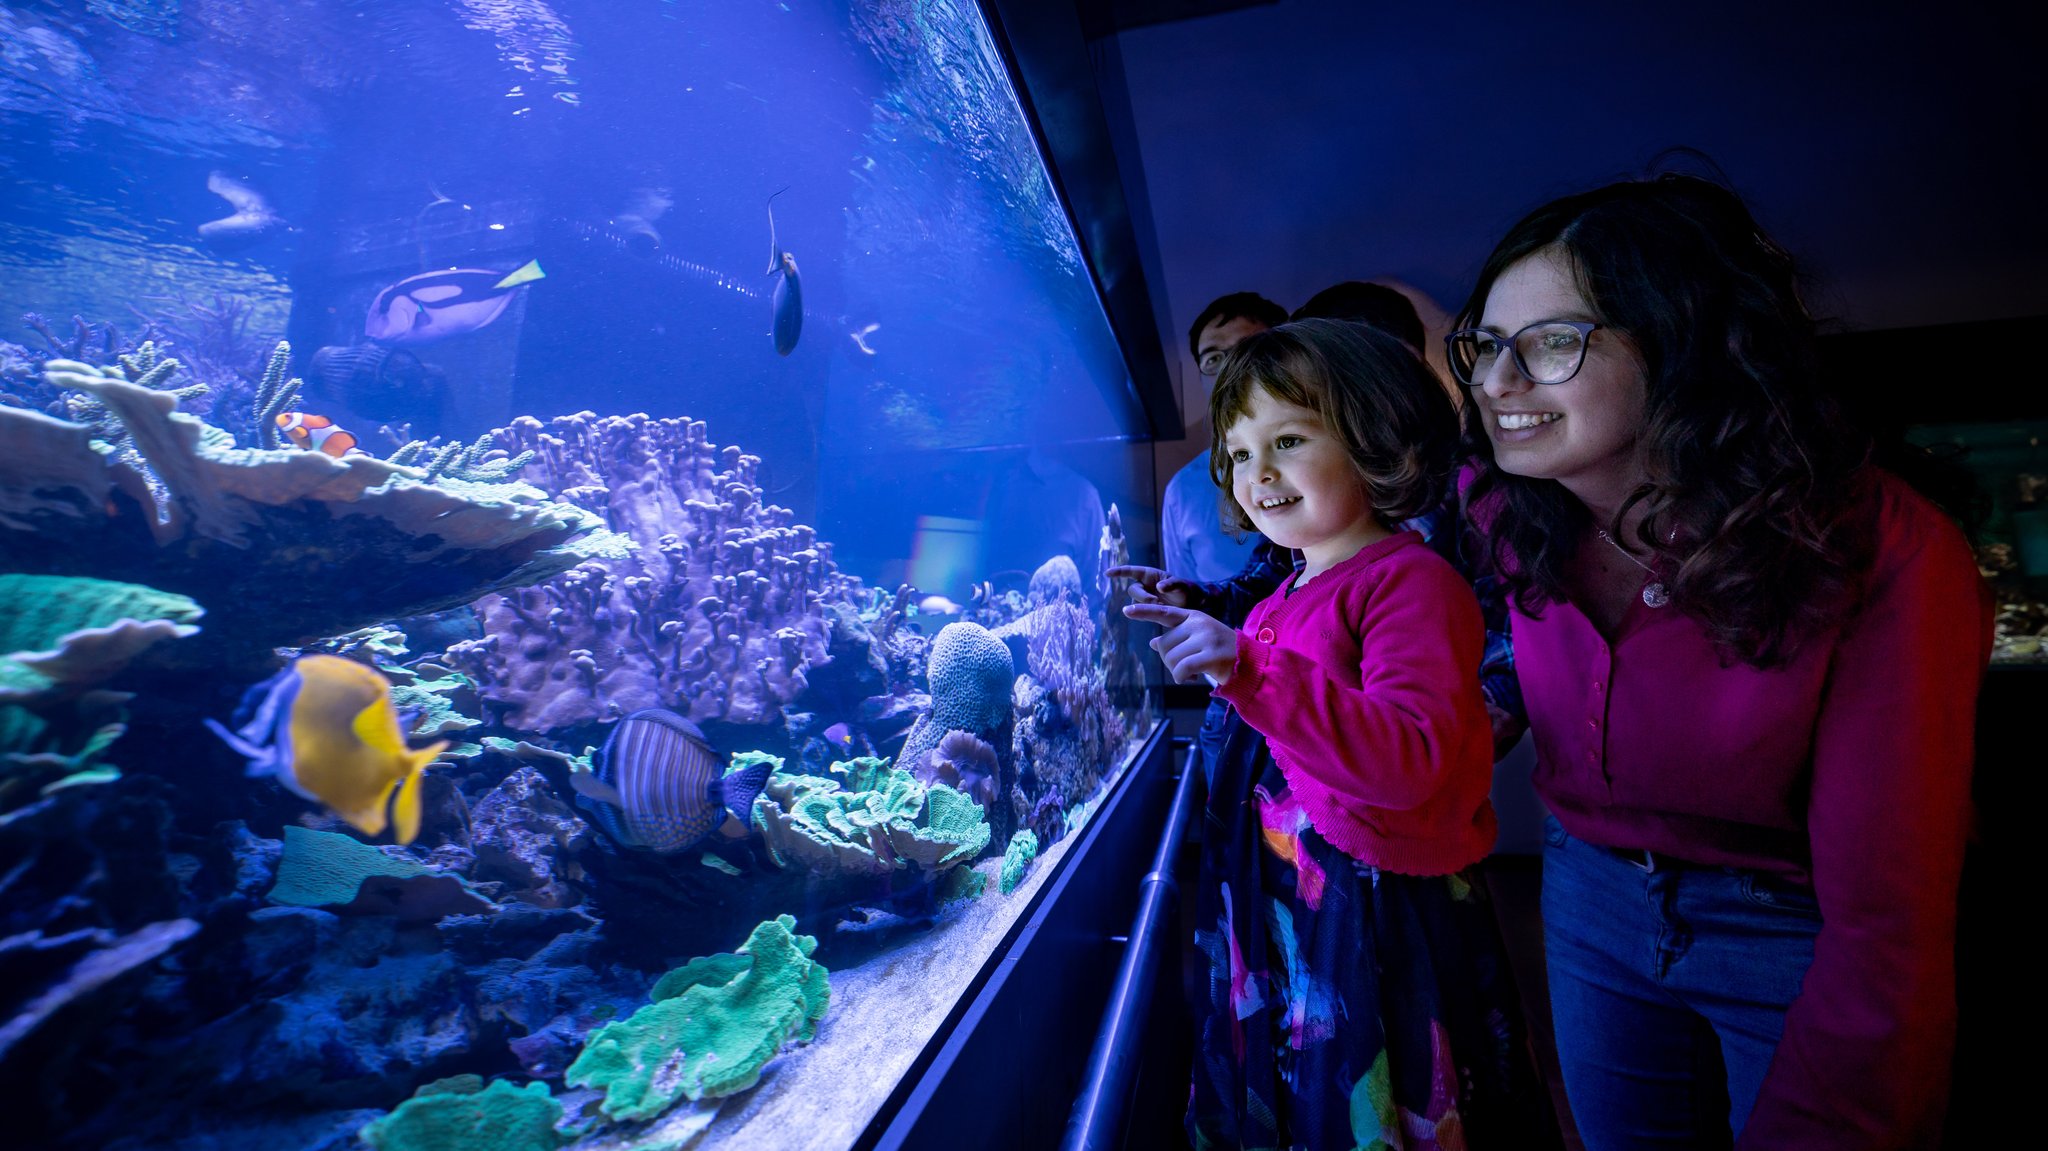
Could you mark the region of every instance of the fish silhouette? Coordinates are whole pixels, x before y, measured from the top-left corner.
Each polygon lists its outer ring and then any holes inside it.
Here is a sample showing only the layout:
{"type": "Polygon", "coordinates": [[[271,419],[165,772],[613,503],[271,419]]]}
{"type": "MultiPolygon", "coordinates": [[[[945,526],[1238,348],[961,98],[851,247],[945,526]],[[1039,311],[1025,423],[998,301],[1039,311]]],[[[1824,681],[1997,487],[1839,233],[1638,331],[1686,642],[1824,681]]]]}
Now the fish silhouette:
{"type": "Polygon", "coordinates": [[[217,247],[235,247],[253,243],[285,227],[285,222],[254,189],[220,171],[214,171],[208,176],[207,189],[224,199],[234,210],[230,215],[198,225],[197,232],[202,239],[217,247]]]}
{"type": "Polygon", "coordinates": [[[665,854],[688,850],[720,827],[729,814],[750,827],[753,803],[774,767],[765,761],[726,775],[722,758],[713,753],[696,725],[679,714],[661,709],[647,709],[628,714],[615,725],[602,748],[593,756],[591,771],[572,770],[571,783],[601,828],[621,844],[665,854]]]}
{"type": "Polygon", "coordinates": [[[495,321],[505,310],[515,289],[545,276],[536,259],[508,274],[487,270],[454,268],[413,276],[386,287],[373,299],[365,324],[366,335],[385,344],[426,344],[479,329],[495,321]]]}
{"type": "Polygon", "coordinates": [[[800,337],[803,318],[802,292],[798,268],[793,256],[781,248],[777,239],[772,209],[772,199],[786,191],[786,187],[769,196],[768,215],[771,237],[771,257],[766,274],[779,277],[773,291],[773,320],[772,333],[777,353],[786,356],[792,352],[800,337]]]}

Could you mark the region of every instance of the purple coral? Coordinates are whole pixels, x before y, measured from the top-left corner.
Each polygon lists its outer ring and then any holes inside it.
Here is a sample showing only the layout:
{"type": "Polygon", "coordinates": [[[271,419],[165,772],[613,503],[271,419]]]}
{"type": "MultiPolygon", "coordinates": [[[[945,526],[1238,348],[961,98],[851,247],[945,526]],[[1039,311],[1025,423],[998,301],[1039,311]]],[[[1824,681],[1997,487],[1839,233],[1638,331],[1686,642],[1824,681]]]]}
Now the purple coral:
{"type": "Polygon", "coordinates": [[[764,502],[757,478],[759,458],[709,442],[703,421],[632,416],[601,418],[586,412],[542,424],[527,417],[496,433],[496,442],[511,453],[536,452],[521,478],[603,517],[609,527],[638,544],[630,556],[590,561],[546,584],[483,600],[477,606],[486,635],[450,648],[449,659],[478,682],[482,696],[506,725],[529,733],[568,728],[655,706],[743,725],[767,723],[806,688],[805,671],[826,662],[829,627],[822,603],[847,598],[849,582],[838,575],[827,545],[787,510],[764,502]]]}
{"type": "Polygon", "coordinates": [[[935,748],[919,761],[907,766],[919,780],[928,786],[940,782],[968,795],[987,809],[993,809],[996,795],[996,780],[1000,772],[999,758],[994,747],[968,732],[955,730],[947,733],[935,748]]]}

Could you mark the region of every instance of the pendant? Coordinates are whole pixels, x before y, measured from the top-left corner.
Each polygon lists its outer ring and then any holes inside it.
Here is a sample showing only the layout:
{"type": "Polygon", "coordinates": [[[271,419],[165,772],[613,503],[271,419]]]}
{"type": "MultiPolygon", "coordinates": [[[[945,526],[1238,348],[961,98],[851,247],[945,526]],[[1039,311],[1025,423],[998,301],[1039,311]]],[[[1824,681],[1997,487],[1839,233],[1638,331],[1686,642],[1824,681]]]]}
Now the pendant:
{"type": "Polygon", "coordinates": [[[1657,581],[1652,581],[1643,586],[1641,594],[1642,602],[1648,607],[1653,609],[1665,607],[1670,601],[1670,596],[1663,584],[1657,581]]]}

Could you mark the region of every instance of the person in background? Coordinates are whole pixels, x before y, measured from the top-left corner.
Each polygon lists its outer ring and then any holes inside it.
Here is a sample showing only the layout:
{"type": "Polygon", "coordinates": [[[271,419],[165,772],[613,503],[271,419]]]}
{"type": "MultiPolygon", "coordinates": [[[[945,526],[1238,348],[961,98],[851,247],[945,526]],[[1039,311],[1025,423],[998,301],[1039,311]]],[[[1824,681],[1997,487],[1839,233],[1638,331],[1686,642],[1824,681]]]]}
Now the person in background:
{"type": "Polygon", "coordinates": [[[1974,707],[1989,655],[1991,604],[1964,536],[1942,511],[1869,458],[1817,380],[1815,326],[1800,297],[1795,266],[1734,193],[1705,179],[1670,174],[1565,197],[1529,213],[1492,251],[1447,343],[1452,370],[1469,391],[1465,444],[1476,460],[1465,498],[1511,591],[1513,641],[1537,757],[1535,785],[1549,809],[1542,890],[1551,1003],[1566,1091],[1586,1147],[1903,1148],[1937,1144],[1956,1028],[1955,947],[1958,884],[1969,827],[1974,707]]]}
{"type": "MultiPolygon", "coordinates": [[[[1207,454],[1198,454],[1169,478],[1161,503],[1161,536],[1165,571],[1184,580],[1226,581],[1243,570],[1257,542],[1256,538],[1238,540],[1224,530],[1216,492],[1209,478],[1207,454]]],[[[1219,297],[1202,310],[1188,331],[1189,348],[1204,384],[1205,396],[1226,353],[1245,337],[1287,321],[1285,308],[1253,292],[1241,292],[1219,297]]],[[[1198,430],[1206,435],[1206,425],[1198,430]]]]}
{"type": "Polygon", "coordinates": [[[1138,586],[1126,615],[1167,628],[1152,644],[1176,682],[1206,679],[1233,709],[1213,773],[1204,828],[1195,943],[1210,957],[1209,993],[1197,1006],[1199,1040],[1187,1133],[1196,1147],[1346,1148],[1456,1131],[1460,1147],[1543,1147],[1542,1103],[1521,1042],[1520,1015],[1499,936],[1475,868],[1494,843],[1491,738],[1477,679],[1484,629],[1469,583],[1400,523],[1442,503],[1455,467],[1457,414],[1434,375],[1394,338],[1364,325],[1311,319],[1248,337],[1225,360],[1212,401],[1211,471],[1233,522],[1301,555],[1303,564],[1237,628],[1138,586]]]}
{"type": "Polygon", "coordinates": [[[1290,320],[1313,318],[1337,319],[1363,323],[1398,337],[1419,359],[1424,355],[1425,329],[1413,303],[1400,291],[1382,284],[1359,281],[1345,281],[1318,292],[1291,314],[1290,320]]]}

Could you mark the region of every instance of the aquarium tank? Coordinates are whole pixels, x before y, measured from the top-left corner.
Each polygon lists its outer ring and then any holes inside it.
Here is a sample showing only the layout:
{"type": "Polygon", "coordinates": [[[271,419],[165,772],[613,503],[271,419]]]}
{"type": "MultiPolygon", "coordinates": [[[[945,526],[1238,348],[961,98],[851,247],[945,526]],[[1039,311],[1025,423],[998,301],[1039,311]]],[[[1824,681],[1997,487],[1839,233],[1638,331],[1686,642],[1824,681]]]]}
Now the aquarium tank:
{"type": "Polygon", "coordinates": [[[1158,746],[1157,704],[1109,567],[1157,555],[1145,411],[1068,211],[984,11],[966,0],[58,0],[0,6],[0,971],[0,1060],[10,1148],[842,1148],[855,1145],[995,962],[1141,749],[1158,746]]]}

